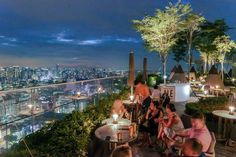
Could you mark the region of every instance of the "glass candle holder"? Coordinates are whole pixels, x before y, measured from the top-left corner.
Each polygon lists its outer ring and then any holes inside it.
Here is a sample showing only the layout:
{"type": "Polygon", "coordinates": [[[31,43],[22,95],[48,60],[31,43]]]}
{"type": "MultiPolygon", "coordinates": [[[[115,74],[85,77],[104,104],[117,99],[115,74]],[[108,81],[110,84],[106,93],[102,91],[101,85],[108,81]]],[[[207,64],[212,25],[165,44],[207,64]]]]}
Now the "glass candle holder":
{"type": "Polygon", "coordinates": [[[234,114],[234,111],[235,107],[233,106],[229,106],[229,114],[232,115],[234,114]]]}
{"type": "Polygon", "coordinates": [[[130,95],[130,101],[133,102],[134,100],[134,96],[132,95],[130,95]]]}
{"type": "Polygon", "coordinates": [[[113,114],[112,116],[113,120],[113,124],[117,124],[118,123],[117,119],[118,121],[118,114],[113,114]]]}

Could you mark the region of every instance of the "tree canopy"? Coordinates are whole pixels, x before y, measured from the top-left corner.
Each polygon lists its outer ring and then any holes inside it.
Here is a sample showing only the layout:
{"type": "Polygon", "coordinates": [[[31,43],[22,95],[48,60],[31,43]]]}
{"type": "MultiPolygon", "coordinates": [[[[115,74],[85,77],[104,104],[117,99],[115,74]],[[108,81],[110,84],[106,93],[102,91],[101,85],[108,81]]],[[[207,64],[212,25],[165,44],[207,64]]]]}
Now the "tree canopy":
{"type": "Polygon", "coordinates": [[[147,49],[152,52],[156,52],[160,54],[160,57],[163,64],[164,70],[164,76],[166,76],[166,65],[168,53],[169,53],[171,49],[176,43],[178,39],[176,35],[176,34],[180,32],[184,29],[182,26],[184,22],[184,17],[191,11],[191,7],[187,4],[185,5],[178,3],[174,5],[170,3],[164,10],[157,9],[156,13],[152,16],[146,16],[141,20],[133,20],[134,26],[137,31],[140,32],[142,38],[145,44],[147,49]]]}

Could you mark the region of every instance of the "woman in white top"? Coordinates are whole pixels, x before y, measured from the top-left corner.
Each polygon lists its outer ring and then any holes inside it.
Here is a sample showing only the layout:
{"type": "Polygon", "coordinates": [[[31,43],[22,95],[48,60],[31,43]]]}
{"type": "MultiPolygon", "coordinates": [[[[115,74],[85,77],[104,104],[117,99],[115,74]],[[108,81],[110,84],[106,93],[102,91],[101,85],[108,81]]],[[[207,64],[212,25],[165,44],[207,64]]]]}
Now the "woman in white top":
{"type": "Polygon", "coordinates": [[[166,121],[163,117],[162,126],[160,130],[158,135],[158,139],[160,139],[164,140],[165,137],[169,137],[167,138],[172,139],[176,132],[179,132],[183,130],[184,128],[182,121],[178,115],[176,114],[176,110],[174,104],[168,104],[166,107],[166,112],[167,114],[166,121]]]}

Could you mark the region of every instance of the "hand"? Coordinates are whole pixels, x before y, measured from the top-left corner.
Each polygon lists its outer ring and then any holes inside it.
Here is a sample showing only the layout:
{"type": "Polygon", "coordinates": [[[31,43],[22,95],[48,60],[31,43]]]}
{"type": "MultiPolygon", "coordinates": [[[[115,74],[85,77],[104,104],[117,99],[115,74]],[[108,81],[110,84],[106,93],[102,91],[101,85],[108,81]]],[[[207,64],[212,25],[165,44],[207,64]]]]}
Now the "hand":
{"type": "Polygon", "coordinates": [[[162,123],[163,122],[163,118],[159,118],[159,122],[162,123]]]}

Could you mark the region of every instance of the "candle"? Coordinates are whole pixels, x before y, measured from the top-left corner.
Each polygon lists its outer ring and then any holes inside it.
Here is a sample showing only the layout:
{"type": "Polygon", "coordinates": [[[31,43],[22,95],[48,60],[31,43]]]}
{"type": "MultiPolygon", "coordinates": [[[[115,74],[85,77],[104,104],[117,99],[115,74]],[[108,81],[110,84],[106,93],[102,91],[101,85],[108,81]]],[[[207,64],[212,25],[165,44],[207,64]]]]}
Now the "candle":
{"type": "Polygon", "coordinates": [[[233,106],[229,106],[229,114],[232,115],[234,114],[234,111],[235,107],[233,106]]]}
{"type": "Polygon", "coordinates": [[[132,95],[130,95],[130,101],[132,101],[133,103],[134,97],[133,95],[132,95]]]}
{"type": "Polygon", "coordinates": [[[118,114],[114,114],[112,115],[113,121],[113,123],[115,124],[119,123],[117,122],[118,116],[118,114]]]}
{"type": "Polygon", "coordinates": [[[216,89],[220,88],[218,87],[220,86],[216,85],[216,89]]]}

